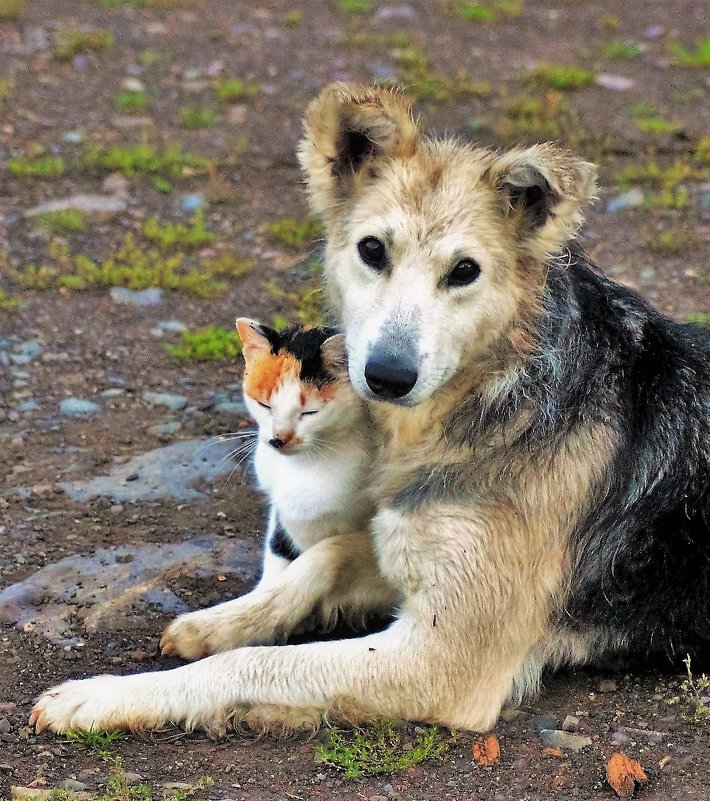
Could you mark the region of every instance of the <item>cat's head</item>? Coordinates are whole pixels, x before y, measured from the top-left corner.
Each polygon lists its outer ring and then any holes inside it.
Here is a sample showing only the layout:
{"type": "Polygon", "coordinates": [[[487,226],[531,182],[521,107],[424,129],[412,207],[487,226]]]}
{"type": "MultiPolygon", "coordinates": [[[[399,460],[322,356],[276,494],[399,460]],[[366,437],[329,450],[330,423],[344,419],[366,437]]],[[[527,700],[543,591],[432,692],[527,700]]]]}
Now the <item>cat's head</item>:
{"type": "Polygon", "coordinates": [[[308,450],[341,430],[346,431],[354,415],[358,415],[361,404],[348,381],[343,336],[334,329],[323,327],[293,327],[278,331],[246,318],[236,320],[237,330],[242,341],[245,369],[243,386],[245,403],[258,425],[260,438],[284,454],[308,450]]]}

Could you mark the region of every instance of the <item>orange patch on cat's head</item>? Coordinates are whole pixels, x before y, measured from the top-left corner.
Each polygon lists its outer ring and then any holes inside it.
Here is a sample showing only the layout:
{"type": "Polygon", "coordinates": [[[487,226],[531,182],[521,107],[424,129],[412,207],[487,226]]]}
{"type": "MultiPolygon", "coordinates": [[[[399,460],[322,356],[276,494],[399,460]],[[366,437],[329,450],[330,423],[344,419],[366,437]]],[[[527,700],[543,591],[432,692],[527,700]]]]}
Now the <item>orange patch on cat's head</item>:
{"type": "Polygon", "coordinates": [[[293,356],[281,350],[277,355],[267,351],[249,360],[244,376],[244,390],[246,394],[260,402],[268,404],[270,398],[273,393],[285,379],[298,380],[300,371],[300,362],[293,356]]]}

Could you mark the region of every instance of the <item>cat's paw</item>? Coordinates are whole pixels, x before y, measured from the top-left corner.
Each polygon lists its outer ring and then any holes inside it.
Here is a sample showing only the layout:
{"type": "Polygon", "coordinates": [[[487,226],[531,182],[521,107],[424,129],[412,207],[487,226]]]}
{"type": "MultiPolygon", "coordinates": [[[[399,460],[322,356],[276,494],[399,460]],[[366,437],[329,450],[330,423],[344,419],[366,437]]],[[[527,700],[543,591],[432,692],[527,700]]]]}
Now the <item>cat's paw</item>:
{"type": "Polygon", "coordinates": [[[127,685],[131,677],[100,676],[78,681],[69,681],[48,690],[38,698],[31,713],[29,721],[38,733],[47,729],[59,734],[68,731],[105,731],[119,728],[123,729],[138,730],[156,727],[160,722],[160,715],[154,710],[141,708],[139,700],[127,685]]]}

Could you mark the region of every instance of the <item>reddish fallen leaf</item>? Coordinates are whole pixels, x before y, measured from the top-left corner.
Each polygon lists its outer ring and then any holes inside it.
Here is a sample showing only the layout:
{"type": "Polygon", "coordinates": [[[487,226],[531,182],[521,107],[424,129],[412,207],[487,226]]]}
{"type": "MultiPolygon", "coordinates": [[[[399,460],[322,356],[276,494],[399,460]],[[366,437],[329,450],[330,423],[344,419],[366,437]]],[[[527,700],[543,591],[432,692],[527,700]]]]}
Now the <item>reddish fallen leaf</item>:
{"type": "Polygon", "coordinates": [[[548,746],[543,749],[544,753],[549,756],[561,758],[565,756],[564,752],[560,749],[552,746],[548,746]]]}
{"type": "Polygon", "coordinates": [[[486,736],[479,737],[473,744],[472,749],[472,755],[473,759],[478,765],[485,766],[491,765],[498,761],[500,757],[500,746],[497,737],[493,734],[486,736]]]}
{"type": "Polygon", "coordinates": [[[623,753],[615,752],[610,757],[606,766],[606,774],[608,783],[620,798],[631,798],[635,791],[637,784],[644,784],[648,779],[640,764],[623,753]]]}

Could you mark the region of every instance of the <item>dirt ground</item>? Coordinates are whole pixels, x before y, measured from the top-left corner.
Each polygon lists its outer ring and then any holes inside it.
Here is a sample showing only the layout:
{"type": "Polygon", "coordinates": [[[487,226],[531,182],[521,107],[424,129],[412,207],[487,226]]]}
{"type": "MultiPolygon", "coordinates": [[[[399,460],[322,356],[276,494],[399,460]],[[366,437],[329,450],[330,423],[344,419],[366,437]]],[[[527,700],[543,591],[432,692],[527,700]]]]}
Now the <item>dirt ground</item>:
{"type": "MultiPolygon", "coordinates": [[[[164,669],[178,662],[158,656],[159,631],[178,609],[202,607],[246,590],[256,571],[264,503],[241,470],[201,483],[201,493],[187,499],[160,497],[129,502],[103,497],[73,501],[61,484],[102,475],[155,448],[241,429],[248,423],[235,410],[219,411],[221,401],[237,401],[241,367],[235,362],[187,362],[170,357],[162,346],[179,335],[154,330],[160,321],[178,320],[191,329],[210,324],[230,327],[236,315],[295,318],[300,298],[288,294],[312,282],[308,250],[270,239],[266,225],[284,217],[302,220],[308,214],[295,152],[304,105],[332,79],[407,80],[428,96],[417,108],[425,126],[492,144],[553,136],[600,162],[602,193],[582,233],[583,244],[608,275],[634,287],[664,311],[679,318],[710,311],[710,183],[710,69],[676,64],[676,44],[691,49],[710,32],[710,7],[702,0],[674,0],[670,3],[555,0],[488,4],[494,18],[478,23],[456,13],[456,4],[441,0],[354,4],[311,0],[282,2],[28,0],[15,19],[0,20],[0,145],[0,288],[26,302],[15,312],[0,312],[0,594],[60,561],[124,545],[139,569],[145,544],[168,547],[202,537],[224,544],[244,541],[243,562],[191,571],[190,566],[150,578],[157,595],[139,594],[105,625],[89,626],[80,604],[64,599],[66,633],[52,635],[0,608],[0,799],[16,784],[47,789],[69,778],[99,792],[111,768],[104,760],[48,733],[37,736],[25,725],[34,696],[53,683],[98,672],[164,669]],[[186,222],[191,204],[204,202],[206,224],[219,238],[191,259],[227,252],[256,266],[214,299],[167,291],[158,307],[118,304],[106,289],[30,291],[19,285],[16,268],[47,262],[50,241],[26,213],[38,204],[79,194],[120,196],[124,207],[113,215],[91,215],[84,230],[65,235],[71,252],[99,258],[150,217],[186,222]],[[101,146],[176,142],[211,159],[208,172],[186,170],[166,187],[143,173],[106,184],[107,172],[85,166],[82,154],[90,141],[101,146]],[[540,90],[525,82],[525,71],[542,61],[585,67],[597,80],[577,92],[540,90]],[[619,170],[651,162],[681,170],[680,199],[653,200],[665,186],[618,179],[619,170]],[[111,30],[114,43],[63,61],[55,56],[54,38],[60,30],[111,30]],[[67,169],[58,177],[35,177],[11,173],[9,160],[44,155],[62,156],[67,169]],[[214,83],[229,78],[243,79],[258,90],[226,103],[215,98],[214,83]],[[58,404],[70,396],[97,401],[100,409],[84,419],[63,414],[58,404]],[[180,107],[211,108],[216,120],[202,129],[180,125],[180,107]],[[524,129],[513,111],[528,97],[539,98],[540,128],[524,129]],[[134,114],[116,108],[116,95],[143,85],[148,105],[134,114]],[[171,392],[187,400],[173,413],[143,397],[144,391],[171,392]],[[634,187],[647,193],[642,205],[625,195],[634,187]]],[[[472,736],[459,735],[444,757],[395,774],[352,781],[314,760],[315,741],[239,738],[212,742],[201,736],[126,738],[115,747],[124,769],[156,787],[209,775],[214,783],[202,796],[214,799],[493,799],[501,801],[571,798],[587,801],[614,797],[604,778],[604,762],[618,749],[641,762],[650,779],[638,796],[647,799],[708,799],[708,726],[689,723],[681,664],[666,672],[577,672],[549,677],[539,700],[504,716],[495,729],[501,744],[501,762],[484,768],[471,761],[472,736]],[[547,750],[538,730],[559,728],[568,715],[568,727],[592,739],[580,752],[547,750]]],[[[49,600],[29,598],[38,610],[49,600]]]]}

